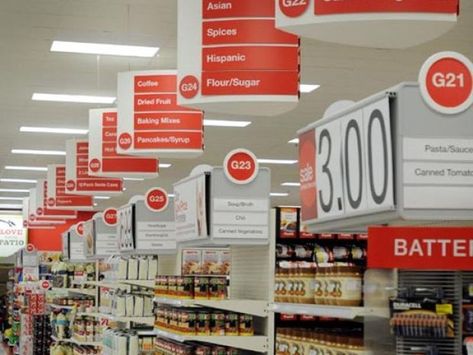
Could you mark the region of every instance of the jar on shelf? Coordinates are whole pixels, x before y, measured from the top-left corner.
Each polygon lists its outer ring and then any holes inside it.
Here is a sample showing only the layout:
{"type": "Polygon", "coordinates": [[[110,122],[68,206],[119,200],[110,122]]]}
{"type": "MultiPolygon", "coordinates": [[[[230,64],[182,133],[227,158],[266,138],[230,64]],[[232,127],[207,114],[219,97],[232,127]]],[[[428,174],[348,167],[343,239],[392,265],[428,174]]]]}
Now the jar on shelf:
{"type": "Polygon", "coordinates": [[[307,304],[314,304],[315,288],[315,274],[316,276],[315,270],[311,267],[306,268],[300,268],[299,278],[298,303],[307,304]]]}
{"type": "Polygon", "coordinates": [[[360,306],[362,303],[362,281],[363,277],[362,268],[355,266],[339,266],[338,269],[335,279],[336,279],[336,292],[337,296],[335,305],[346,306],[360,306]]]}
{"type": "Polygon", "coordinates": [[[326,272],[325,268],[318,268],[316,271],[314,285],[314,303],[317,304],[325,304],[325,280],[326,272]]]}

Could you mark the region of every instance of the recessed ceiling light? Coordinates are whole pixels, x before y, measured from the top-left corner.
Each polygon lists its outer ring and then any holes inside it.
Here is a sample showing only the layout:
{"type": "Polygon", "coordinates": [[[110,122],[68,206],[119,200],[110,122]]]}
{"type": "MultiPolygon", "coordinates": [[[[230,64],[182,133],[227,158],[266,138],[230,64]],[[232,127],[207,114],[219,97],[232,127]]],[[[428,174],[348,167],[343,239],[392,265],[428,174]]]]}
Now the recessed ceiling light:
{"type": "Polygon", "coordinates": [[[289,195],[289,193],[281,193],[277,192],[273,192],[269,194],[271,195],[269,196],[274,197],[285,197],[289,195]]]}
{"type": "Polygon", "coordinates": [[[48,170],[47,167],[41,167],[23,166],[5,166],[5,170],[9,170],[26,171],[46,171],[48,170]]]}
{"type": "Polygon", "coordinates": [[[287,165],[291,165],[297,163],[297,160],[291,160],[273,159],[258,159],[258,162],[262,164],[272,164],[287,165]]]}
{"type": "Polygon", "coordinates": [[[59,41],[53,41],[50,50],[52,52],[82,53],[85,54],[108,55],[122,56],[143,57],[155,57],[160,48],[158,47],[124,45],[93,43],[81,42],[59,41]]]}
{"type": "Polygon", "coordinates": [[[20,127],[20,132],[37,133],[43,133],[64,134],[70,134],[85,135],[88,133],[88,129],[83,129],[63,128],[41,127],[31,127],[24,126],[20,127]]]}
{"type": "Polygon", "coordinates": [[[62,102],[83,103],[106,104],[111,104],[116,101],[116,97],[100,96],[78,95],[61,94],[39,93],[34,93],[31,100],[38,101],[45,101],[62,102]]]}
{"type": "Polygon", "coordinates": [[[204,119],[204,126],[223,127],[232,127],[241,128],[249,126],[252,122],[250,121],[240,121],[222,120],[218,120],[204,119]]]}
{"type": "Polygon", "coordinates": [[[128,181],[143,181],[146,179],[142,178],[136,178],[126,177],[128,178],[123,178],[123,180],[128,181]]]}
{"type": "Polygon", "coordinates": [[[21,204],[0,204],[0,209],[4,209],[2,210],[9,209],[22,209],[23,207],[23,205],[21,204]]]}
{"type": "Polygon", "coordinates": [[[36,184],[37,182],[37,180],[31,179],[26,179],[8,178],[0,178],[0,182],[15,183],[29,183],[36,184]]]}
{"type": "Polygon", "coordinates": [[[299,144],[299,138],[295,138],[290,140],[287,142],[290,144],[299,144]]]}
{"type": "Polygon", "coordinates": [[[296,187],[300,187],[300,183],[298,182],[285,182],[281,184],[281,186],[296,187]]]}
{"type": "Polygon", "coordinates": [[[28,189],[8,189],[0,188],[0,192],[6,192],[23,193],[28,193],[31,191],[28,189]]]}
{"type": "Polygon", "coordinates": [[[16,201],[14,200],[19,201],[23,201],[24,199],[24,197],[0,197],[0,200],[9,200],[16,201]]]}
{"type": "Polygon", "coordinates": [[[108,200],[112,198],[109,196],[94,196],[94,199],[97,200],[108,200]]]}
{"type": "Polygon", "coordinates": [[[320,85],[314,84],[300,84],[299,88],[301,93],[309,93],[314,91],[319,88],[320,88],[320,85]]]}
{"type": "Polygon", "coordinates": [[[26,149],[12,149],[11,152],[13,154],[17,154],[36,155],[48,155],[61,156],[65,156],[67,152],[63,151],[51,150],[46,150],[26,149]]]}

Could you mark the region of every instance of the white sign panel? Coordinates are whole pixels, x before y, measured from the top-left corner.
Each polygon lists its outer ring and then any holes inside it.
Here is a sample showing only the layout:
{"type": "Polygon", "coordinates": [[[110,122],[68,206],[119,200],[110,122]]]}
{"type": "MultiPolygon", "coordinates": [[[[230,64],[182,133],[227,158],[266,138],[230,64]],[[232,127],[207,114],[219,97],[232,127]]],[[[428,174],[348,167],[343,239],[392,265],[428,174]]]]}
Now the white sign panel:
{"type": "Polygon", "coordinates": [[[174,203],[177,241],[193,240],[206,238],[208,236],[206,196],[206,175],[199,175],[174,184],[174,195],[175,193],[174,203]]]}
{"type": "Polygon", "coordinates": [[[169,250],[176,249],[176,231],[174,222],[142,222],[138,221],[137,224],[136,249],[150,250],[169,249],[169,250]]]}
{"type": "Polygon", "coordinates": [[[452,210],[459,209],[473,209],[473,139],[445,138],[423,138],[405,137],[402,142],[403,146],[403,163],[404,207],[408,209],[448,209],[452,210]]]}
{"type": "Polygon", "coordinates": [[[388,210],[394,208],[393,187],[393,161],[389,101],[387,97],[321,125],[315,127],[316,181],[317,222],[325,220],[344,218],[350,216],[367,214],[377,211],[388,210]]]}
{"type": "Polygon", "coordinates": [[[213,238],[250,239],[267,239],[269,234],[269,199],[231,199],[219,198],[214,200],[214,209],[212,218],[213,224],[213,238]]]}

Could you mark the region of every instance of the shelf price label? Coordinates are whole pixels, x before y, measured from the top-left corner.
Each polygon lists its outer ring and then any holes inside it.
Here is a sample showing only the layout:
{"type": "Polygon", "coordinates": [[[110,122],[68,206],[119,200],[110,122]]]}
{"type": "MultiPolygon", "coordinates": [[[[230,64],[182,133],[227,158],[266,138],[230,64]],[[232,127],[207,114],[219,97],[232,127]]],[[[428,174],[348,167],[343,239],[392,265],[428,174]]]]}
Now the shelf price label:
{"type": "Polygon", "coordinates": [[[302,220],[313,219],[319,220],[326,219],[333,219],[370,213],[372,211],[392,208],[394,204],[393,192],[392,145],[389,108],[389,98],[384,98],[367,106],[351,112],[343,116],[321,124],[311,131],[315,138],[312,150],[308,144],[309,139],[302,133],[300,144],[300,168],[302,211],[302,220]],[[310,161],[315,161],[315,173],[310,173],[311,166],[310,161]],[[311,202],[315,210],[307,212],[303,208],[311,208],[311,202]],[[308,156],[312,151],[316,158],[308,156]],[[306,201],[310,197],[312,201],[306,201]],[[310,182],[312,187],[307,186],[310,182]]]}

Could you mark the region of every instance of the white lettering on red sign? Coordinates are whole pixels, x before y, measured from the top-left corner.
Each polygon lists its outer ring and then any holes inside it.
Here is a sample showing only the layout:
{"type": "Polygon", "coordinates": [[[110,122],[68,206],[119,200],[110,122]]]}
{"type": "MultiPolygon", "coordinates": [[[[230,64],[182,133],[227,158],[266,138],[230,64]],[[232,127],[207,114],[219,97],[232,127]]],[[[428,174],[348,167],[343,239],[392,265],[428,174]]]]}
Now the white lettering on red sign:
{"type": "Polygon", "coordinates": [[[237,184],[247,184],[251,182],[256,178],[258,171],[258,162],[256,157],[251,151],[244,149],[237,149],[228,153],[224,160],[223,166],[226,177],[231,181],[237,184]]]}
{"type": "Polygon", "coordinates": [[[102,216],[103,220],[104,223],[109,226],[116,226],[117,224],[117,209],[113,208],[109,208],[104,211],[102,216]]]}
{"type": "Polygon", "coordinates": [[[195,76],[189,75],[184,77],[181,81],[179,85],[179,89],[181,94],[184,98],[189,99],[194,97],[198,94],[199,88],[199,81],[195,76]]]}
{"type": "Polygon", "coordinates": [[[421,93],[425,102],[433,109],[443,114],[456,114],[464,111],[470,107],[473,103],[473,63],[467,58],[461,54],[454,52],[441,52],[432,56],[423,64],[419,76],[419,82],[421,93]]]}
{"type": "Polygon", "coordinates": [[[282,13],[288,17],[292,17],[293,18],[298,17],[304,14],[305,13],[309,6],[309,0],[279,0],[279,7],[282,13]]]}
{"type": "Polygon", "coordinates": [[[164,189],[160,188],[150,188],[145,195],[145,204],[151,211],[158,212],[164,211],[167,207],[169,202],[168,194],[164,189]]]}

